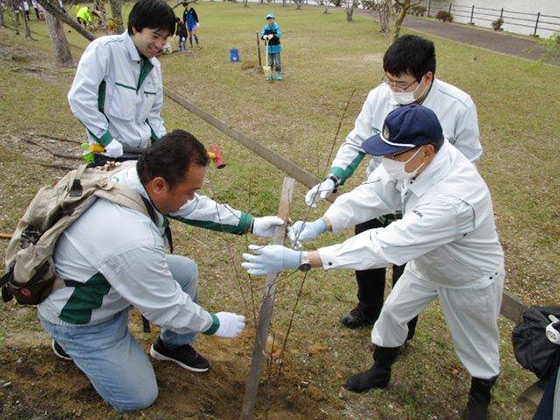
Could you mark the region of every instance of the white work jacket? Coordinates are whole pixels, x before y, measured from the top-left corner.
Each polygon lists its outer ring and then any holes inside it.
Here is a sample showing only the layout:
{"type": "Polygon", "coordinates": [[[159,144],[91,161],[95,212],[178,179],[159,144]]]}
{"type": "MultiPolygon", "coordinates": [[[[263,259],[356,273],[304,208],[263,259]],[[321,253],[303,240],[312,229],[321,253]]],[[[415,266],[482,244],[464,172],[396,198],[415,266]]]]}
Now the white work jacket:
{"type": "Polygon", "coordinates": [[[331,224],[334,232],[386,214],[402,211],[403,218],[394,222],[385,228],[366,231],[340,244],[319,249],[324,269],[343,268],[362,270],[404,264],[412,261],[424,277],[435,284],[453,288],[479,289],[492,284],[496,272],[503,272],[503,253],[496,230],[490,192],[474,166],[453,146],[446,141],[435,157],[415,180],[395,182],[381,166],[374,171],[366,182],[349,193],[338,198],[325,214],[331,224]]]}
{"type": "MultiPolygon", "coordinates": [[[[461,90],[445,82],[434,79],[432,86],[422,105],[432,110],[437,116],[443,129],[444,137],[468,158],[472,162],[476,162],[482,154],[476,107],[470,96],[461,90]]],[[[362,143],[368,138],[381,132],[385,119],[390,112],[401,106],[393,100],[389,86],[384,83],[370,91],[359,115],[355,121],[355,126],[339,149],[331,167],[330,173],[336,176],[343,183],[350,177],[365,155],[362,143]]],[[[371,158],[367,170],[367,176],[381,163],[381,158],[371,158]]]]}
{"type": "MultiPolygon", "coordinates": [[[[157,224],[144,214],[103,199],[99,199],[62,234],[56,245],[54,260],[57,272],[63,280],[73,280],[84,284],[77,287],[64,287],[55,291],[38,306],[40,314],[51,323],[77,326],[98,324],[108,320],[131,305],[135,307],[151,322],[179,333],[197,333],[206,331],[213,323],[211,315],[182,291],[179,283],[174,280],[167,264],[164,231],[166,220],[157,210],[157,224]]],[[[207,197],[198,195],[173,215],[187,223],[219,230],[221,226],[228,232],[246,233],[252,224],[252,217],[226,205],[217,203],[207,197]]],[[[134,166],[116,174],[113,180],[127,186],[148,199],[148,195],[143,187],[134,166]]]]}
{"type": "Polygon", "coordinates": [[[126,32],[120,35],[101,37],[91,42],[82,55],[72,86],[68,94],[68,100],[73,113],[87,130],[89,142],[105,146],[114,138],[125,146],[136,148],[147,148],[150,144],[150,139],[156,140],[165,135],[166,131],[160,113],[163,102],[163,88],[160,64],[156,58],[148,59],[141,57],[129,34],[126,32]]]}

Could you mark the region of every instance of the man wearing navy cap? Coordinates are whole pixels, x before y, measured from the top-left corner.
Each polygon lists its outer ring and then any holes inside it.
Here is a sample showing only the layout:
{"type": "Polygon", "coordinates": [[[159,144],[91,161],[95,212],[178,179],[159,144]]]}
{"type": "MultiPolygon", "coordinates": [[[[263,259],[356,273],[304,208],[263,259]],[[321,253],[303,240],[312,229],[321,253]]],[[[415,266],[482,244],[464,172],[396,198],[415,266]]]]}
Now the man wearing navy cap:
{"type": "Polygon", "coordinates": [[[407,264],[404,273],[390,294],[370,335],[375,346],[373,366],[367,371],[351,376],[345,384],[353,392],[363,392],[373,388],[385,388],[390,381],[391,368],[407,338],[408,322],[415,317],[434,299],[438,298],[452,337],[456,353],[473,378],[464,419],[486,419],[491,389],[500,371],[498,319],[505,275],[503,253],[496,230],[490,192],[473,164],[443,137],[442,128],[435,113],[426,107],[412,105],[399,108],[388,115],[380,133],[367,139],[362,145],[368,154],[382,157],[382,164],[361,186],[339,197],[320,219],[307,223],[297,221],[288,235],[293,242],[313,239],[325,231],[337,232],[381,215],[402,211],[403,217],[384,228],[374,229],[359,234],[341,244],[325,247],[313,252],[300,252],[280,246],[250,247],[254,254],[245,254],[243,266],[250,274],[261,275],[285,269],[320,267],[327,269],[342,268],[360,270],[407,264]]]}

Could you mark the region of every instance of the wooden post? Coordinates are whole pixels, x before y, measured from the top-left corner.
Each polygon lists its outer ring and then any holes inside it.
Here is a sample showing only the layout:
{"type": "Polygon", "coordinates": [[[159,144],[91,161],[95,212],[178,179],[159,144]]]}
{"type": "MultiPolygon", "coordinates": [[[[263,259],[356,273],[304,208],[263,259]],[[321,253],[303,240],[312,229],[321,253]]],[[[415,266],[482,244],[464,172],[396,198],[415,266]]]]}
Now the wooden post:
{"type": "MultiPolygon", "coordinates": [[[[278,273],[271,273],[267,275],[264,288],[264,300],[259,312],[257,332],[252,359],[249,376],[247,383],[240,419],[245,420],[253,419],[254,415],[253,411],[255,406],[263,360],[265,353],[265,349],[272,313],[275,298],[276,280],[278,273]]],[[[290,206],[292,198],[295,182],[293,178],[285,177],[284,180],[278,212],[278,216],[285,221],[289,219],[290,206]]],[[[274,245],[283,245],[286,234],[286,225],[277,227],[271,243],[274,245]]]]}
{"type": "Polygon", "coordinates": [[[259,32],[256,33],[257,37],[257,47],[258,55],[259,67],[263,68],[262,67],[262,63],[260,47],[260,39],[259,32]]]}
{"type": "Polygon", "coordinates": [[[535,25],[534,32],[533,36],[537,36],[538,25],[540,17],[540,12],[538,12],[535,25]]]}

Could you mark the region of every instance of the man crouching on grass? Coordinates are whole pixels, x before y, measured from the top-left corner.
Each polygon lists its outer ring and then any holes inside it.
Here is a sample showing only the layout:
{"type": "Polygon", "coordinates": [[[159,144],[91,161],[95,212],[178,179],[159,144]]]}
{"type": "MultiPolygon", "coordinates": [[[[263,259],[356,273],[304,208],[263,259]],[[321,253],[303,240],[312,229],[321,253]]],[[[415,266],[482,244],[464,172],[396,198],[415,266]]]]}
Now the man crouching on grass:
{"type": "Polygon", "coordinates": [[[149,147],[136,163],[128,162],[114,175],[113,180],[127,187],[141,196],[147,207],[151,208],[152,217],[100,198],[59,237],[53,259],[57,272],[62,279],[71,281],[68,286],[55,291],[38,306],[40,321],[54,339],[53,348],[58,356],[72,360],[86,375],[100,396],[117,410],[138,410],[149,406],[157,399],[158,389],[153,367],[142,348],[130,333],[127,324],[129,308],[133,305],[151,322],[162,327],[161,334],[150,350],[150,355],[157,360],[169,360],[192,372],[206,372],[210,363],[191,346],[198,333],[230,338],[237,337],[245,327],[244,317],[230,312],[210,313],[198,304],[198,269],[194,261],[184,256],[166,254],[166,230],[168,217],[193,225],[223,232],[242,234],[249,232],[262,237],[270,237],[283,221],[273,216],[257,218],[197,194],[203,183],[209,158],[203,145],[187,132],[177,129],[149,147]]]}

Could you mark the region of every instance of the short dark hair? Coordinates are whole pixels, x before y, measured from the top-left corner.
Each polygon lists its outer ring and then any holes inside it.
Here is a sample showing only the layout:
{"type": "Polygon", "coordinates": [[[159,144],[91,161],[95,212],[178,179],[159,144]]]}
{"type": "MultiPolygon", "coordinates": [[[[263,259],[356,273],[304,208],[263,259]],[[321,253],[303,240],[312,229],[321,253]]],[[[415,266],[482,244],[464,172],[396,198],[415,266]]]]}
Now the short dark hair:
{"type": "Polygon", "coordinates": [[[432,144],[434,148],[434,152],[437,153],[443,145],[445,139],[446,138],[442,137],[437,141],[429,144],[432,144]]]}
{"type": "Polygon", "coordinates": [[[133,27],[137,32],[141,32],[144,28],[166,30],[170,36],[175,33],[175,14],[173,10],[168,4],[161,0],[139,0],[133,7],[129,15],[128,24],[128,31],[129,35],[133,35],[133,27]]]}
{"type": "Polygon", "coordinates": [[[163,137],[148,148],[140,157],[137,163],[137,172],[142,184],[146,185],[149,181],[158,176],[164,178],[171,189],[183,180],[184,182],[185,175],[192,165],[207,167],[209,160],[206,149],[193,135],[183,130],[176,129],[163,137]]]}
{"type": "Polygon", "coordinates": [[[433,42],[424,38],[413,35],[404,35],[396,40],[386,51],[383,58],[383,68],[385,72],[396,76],[400,76],[407,73],[413,76],[419,82],[423,76],[429,71],[435,74],[436,64],[435,48],[433,42]]]}

